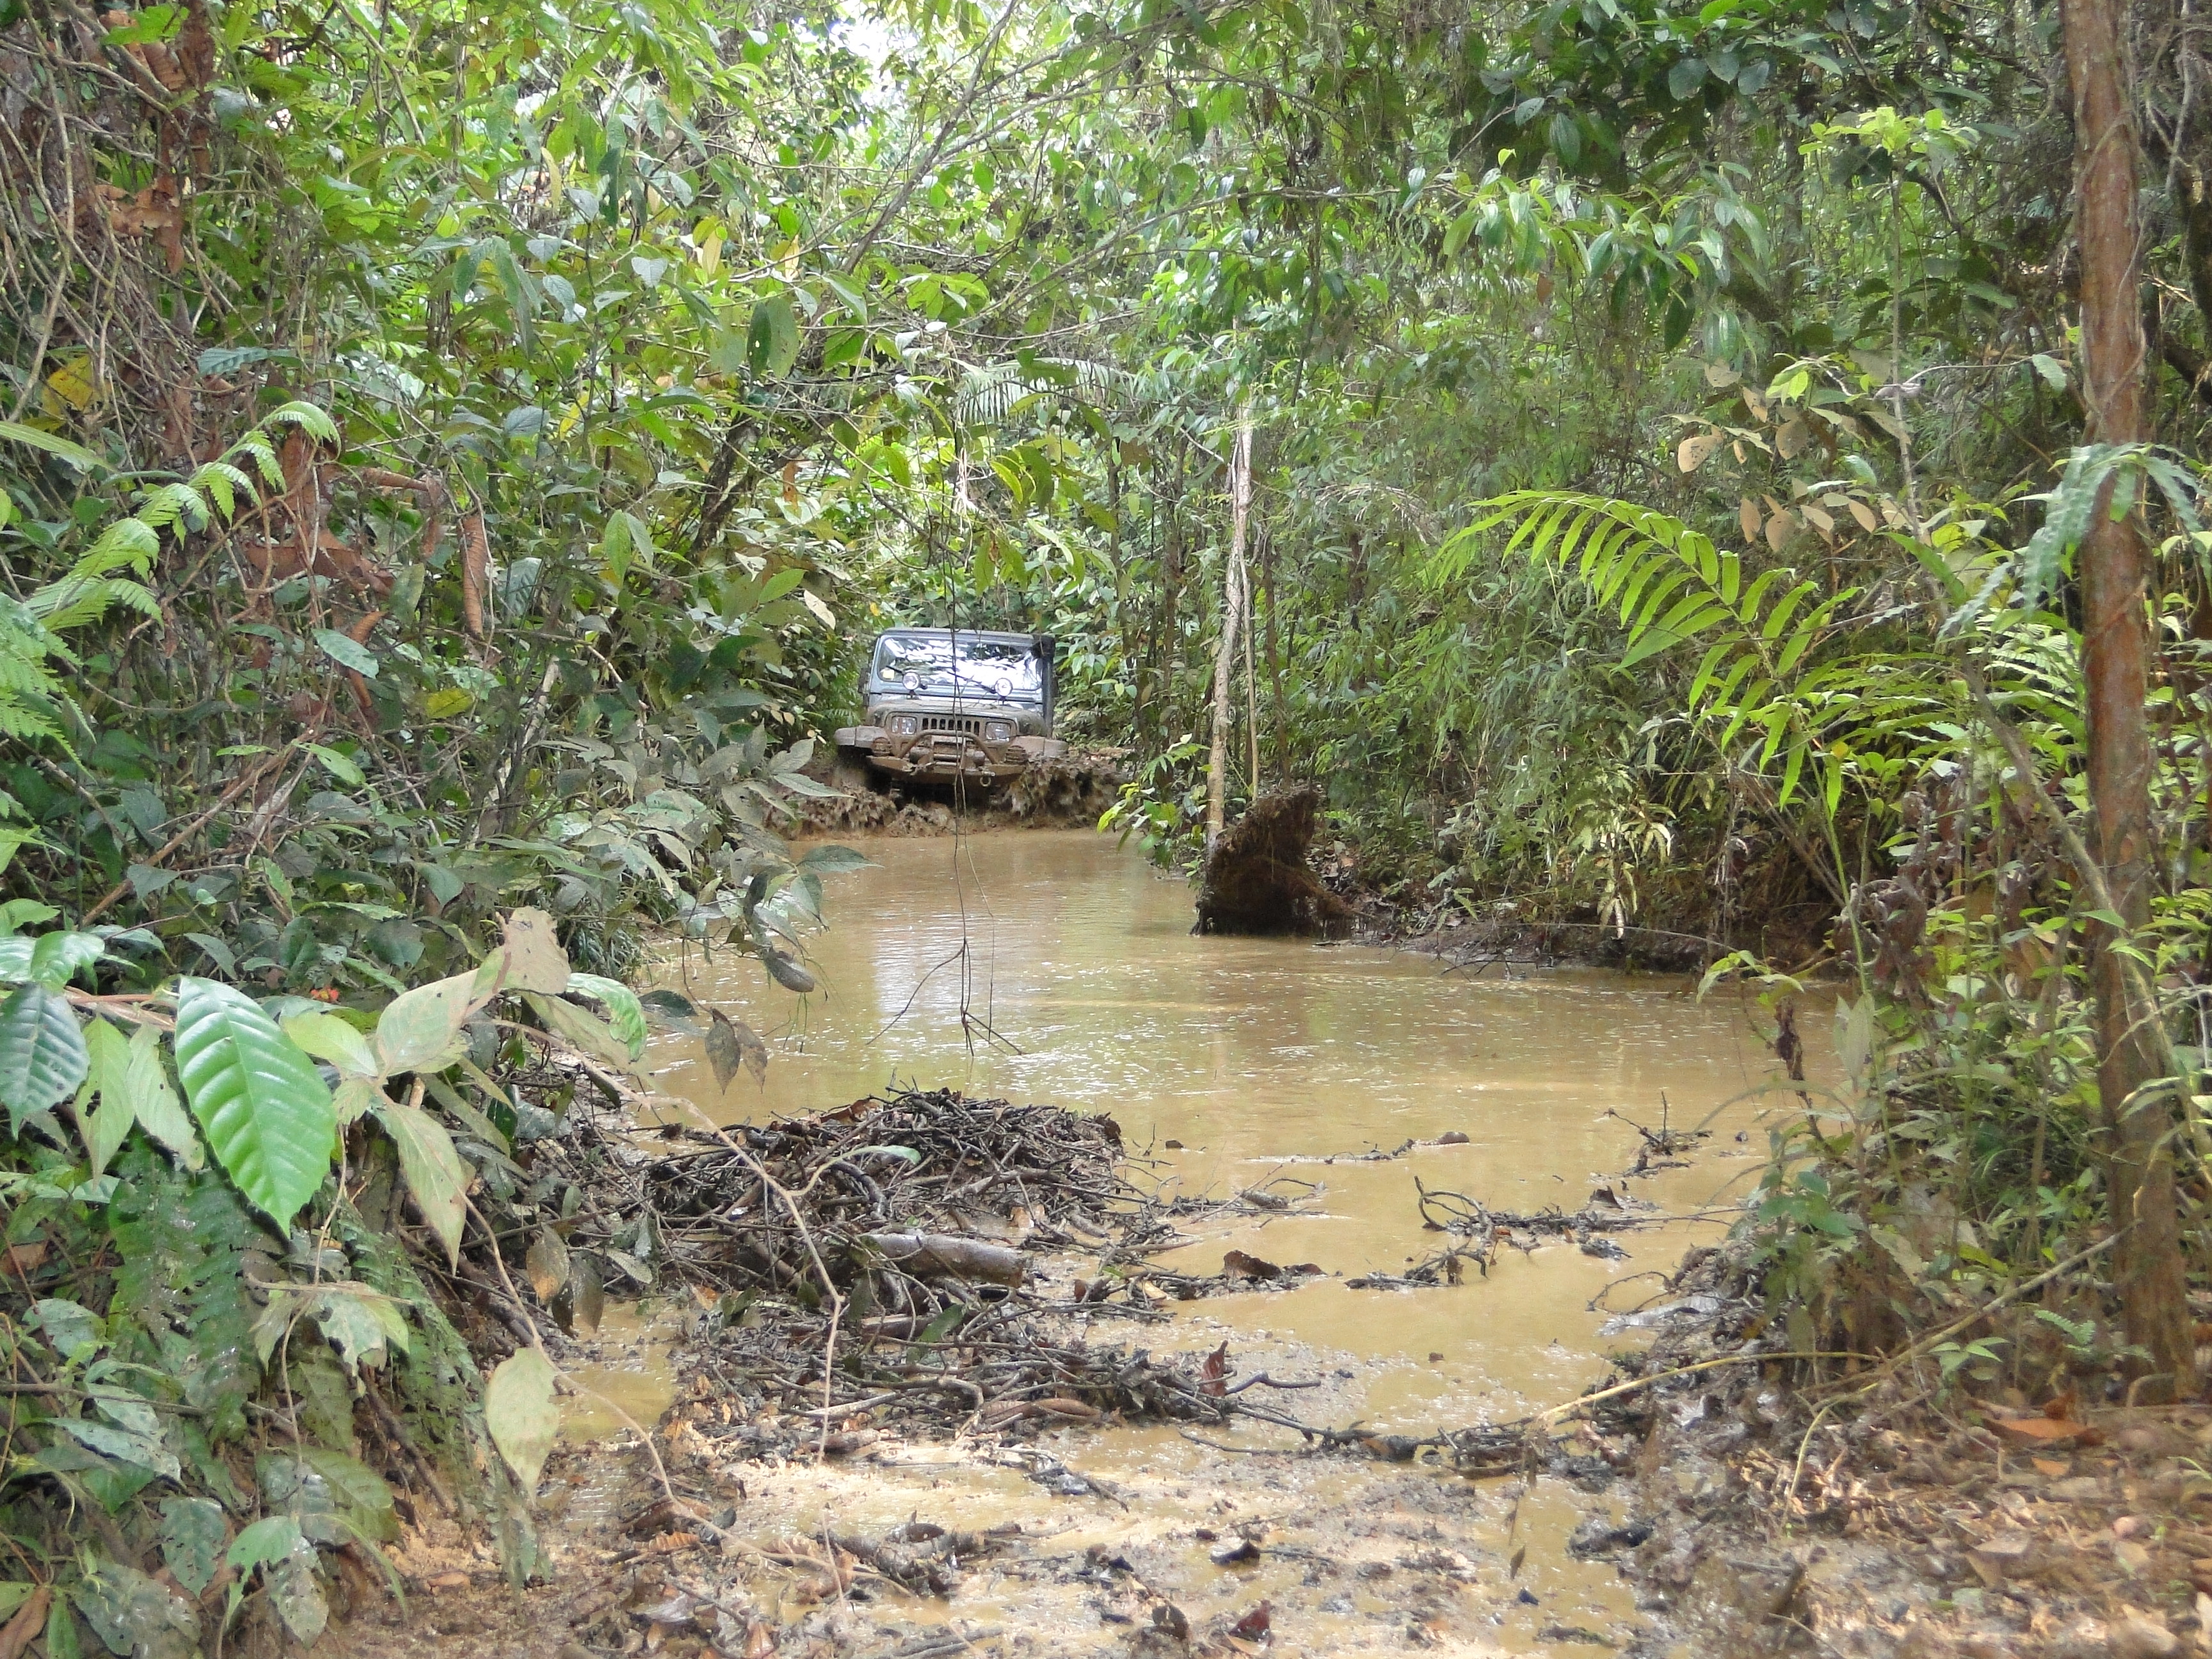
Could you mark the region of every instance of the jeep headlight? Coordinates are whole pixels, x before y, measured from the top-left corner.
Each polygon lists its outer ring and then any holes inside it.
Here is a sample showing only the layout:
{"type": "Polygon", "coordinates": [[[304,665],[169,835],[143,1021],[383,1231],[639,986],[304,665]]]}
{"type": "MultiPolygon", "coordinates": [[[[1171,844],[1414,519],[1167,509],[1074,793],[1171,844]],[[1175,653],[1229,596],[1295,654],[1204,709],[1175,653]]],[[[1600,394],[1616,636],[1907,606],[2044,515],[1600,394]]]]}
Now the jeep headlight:
{"type": "Polygon", "coordinates": [[[919,730],[919,720],[917,716],[910,714],[892,716],[890,725],[890,730],[894,735],[903,736],[915,735],[919,730]]]}
{"type": "Polygon", "coordinates": [[[1012,723],[1002,720],[986,721],[982,733],[988,741],[1004,743],[1011,740],[1014,734],[1012,723]]]}

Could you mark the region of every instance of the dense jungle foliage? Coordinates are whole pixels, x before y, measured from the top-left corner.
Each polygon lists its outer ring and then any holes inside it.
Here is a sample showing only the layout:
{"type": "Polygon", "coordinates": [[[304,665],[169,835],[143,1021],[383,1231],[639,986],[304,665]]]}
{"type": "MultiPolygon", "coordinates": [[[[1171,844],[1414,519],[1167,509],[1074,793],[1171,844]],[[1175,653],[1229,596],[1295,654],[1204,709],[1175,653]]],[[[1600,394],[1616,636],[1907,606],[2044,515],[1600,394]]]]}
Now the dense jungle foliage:
{"type": "Polygon", "coordinates": [[[12,1403],[0,1649],[187,1653],[229,1622],[309,1641],[418,1478],[496,1526],[520,1574],[556,1368],[527,1342],[484,1381],[456,1322],[559,1228],[564,1200],[528,1169],[564,1102],[514,1083],[534,1042],[611,1075],[638,1062],[653,1005],[627,990],[656,931],[730,944],[794,994],[842,849],[787,840],[883,622],[1022,628],[1060,639],[1063,731],[1128,751],[1120,823],[1170,860],[1202,856],[1207,805],[1319,779],[1345,865],[1419,922],[1540,926],[1758,979],[1795,1066],[1794,986],[1841,974],[1840,1072],[1778,1141],[1753,1224],[1798,1347],[1877,1350],[1932,1328],[1943,1365],[2035,1386],[2064,1369],[2191,1388],[2186,1283],[2203,1276],[2208,587],[2197,462],[2212,403],[2212,127],[2203,20],[2170,0],[1769,0],[1010,2],[818,9],[638,0],[161,3],[127,12],[18,0],[0,9],[0,817],[5,1346],[12,1403]],[[2148,583],[2119,608],[2148,634],[2147,688],[2093,716],[2094,570],[2112,537],[2148,537],[2148,583]],[[2093,738],[2117,705],[2140,730],[2145,811],[2118,841],[2093,738]],[[1962,1318],[2058,1265],[2071,1274],[1990,1324],[1962,1318]],[[2135,234],[2077,233],[2124,179],[2135,234]]]}

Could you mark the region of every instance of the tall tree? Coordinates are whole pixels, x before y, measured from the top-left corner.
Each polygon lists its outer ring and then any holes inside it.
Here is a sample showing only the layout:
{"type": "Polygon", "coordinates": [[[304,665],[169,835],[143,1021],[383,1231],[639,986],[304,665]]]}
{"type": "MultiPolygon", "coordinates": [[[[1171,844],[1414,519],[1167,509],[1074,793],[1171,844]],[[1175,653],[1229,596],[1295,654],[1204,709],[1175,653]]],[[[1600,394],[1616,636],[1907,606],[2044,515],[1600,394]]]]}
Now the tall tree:
{"type": "MultiPolygon", "coordinates": [[[[2089,785],[2097,836],[2095,849],[2123,927],[2100,927],[2094,947],[2100,1097],[2107,1133],[2113,1224],[2124,1229],[2117,1260],[2127,1335],[2177,1395],[2194,1389],[2194,1352],[2170,1150],[2171,1112],[2135,1098],[2160,1072],[2153,1023],[2159,1015],[2129,970],[2122,934],[2139,931],[2149,921],[2152,751],[2146,714],[2148,552],[2138,513],[2114,518],[2101,499],[2078,554],[2083,617],[2082,665],[2087,708],[2089,785]]],[[[2151,436],[2145,392],[2146,343],[2138,293],[2142,252],[2137,180],[2139,154],[2123,62],[2122,8],[2115,0],[2063,0],[2062,16],[2074,117],[2083,383],[2090,443],[2142,443],[2151,436]]]]}

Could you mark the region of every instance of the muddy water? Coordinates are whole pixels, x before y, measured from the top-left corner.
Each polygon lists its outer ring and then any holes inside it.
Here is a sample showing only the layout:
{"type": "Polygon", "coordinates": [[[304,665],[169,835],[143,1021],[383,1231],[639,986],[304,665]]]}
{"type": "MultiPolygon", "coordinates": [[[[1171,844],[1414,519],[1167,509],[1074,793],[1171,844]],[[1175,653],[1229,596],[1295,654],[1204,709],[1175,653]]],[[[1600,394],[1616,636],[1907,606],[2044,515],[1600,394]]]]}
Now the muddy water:
{"type": "MultiPolygon", "coordinates": [[[[1230,1346],[1241,1372],[1322,1378],[1327,1388],[1274,1401],[1310,1419],[1422,1434],[1558,1403],[1600,1375],[1605,1309],[1633,1307],[1711,1221],[1626,1236],[1631,1261],[1593,1259],[1567,1243],[1499,1261],[1488,1279],[1431,1291],[1352,1291],[1345,1278],[1401,1268],[1437,1246],[1419,1221],[1414,1178],[1516,1211],[1579,1206],[1595,1182],[1627,1170],[1639,1143],[1626,1118],[1714,1131],[1690,1167],[1636,1180],[1632,1190],[1678,1213],[1729,1206],[1754,1180],[1772,1069],[1748,1009],[1726,996],[1697,1001],[1686,982],[1589,972],[1447,973],[1435,958],[1352,946],[1193,938],[1188,887],[1087,831],[861,843],[875,866],[832,883],[830,928],[811,942],[822,993],[802,1004],[769,986],[748,958],[671,963],[670,981],[748,1019],[775,1054],[764,1088],[742,1074],[719,1093],[696,1039],[665,1039],[654,1051],[658,1085],[728,1121],[823,1109],[902,1081],[1109,1111],[1168,1187],[1220,1193],[1282,1177],[1311,1184],[1299,1212],[1210,1233],[1167,1263],[1212,1273],[1229,1247],[1328,1271],[1302,1289],[1185,1304],[1174,1327],[1139,1335],[1155,1347],[1230,1346]],[[1464,1134],[1387,1162],[1346,1162],[1344,1155],[1464,1134]]],[[[1110,1487],[1114,1501],[1055,1499],[1007,1469],[981,1469],[921,1447],[865,1474],[799,1470],[759,1490],[755,1521],[768,1530],[896,1522],[913,1512],[962,1528],[1013,1516],[1078,1553],[1090,1541],[1145,1541],[1189,1559],[1188,1611],[1269,1594],[1321,1651],[1404,1642],[1407,1616],[1354,1583],[1312,1588],[1312,1559],[1404,1559],[1408,1539],[1441,1540],[1477,1564],[1427,1635],[1469,1651],[1547,1650],[1562,1627],[1625,1633],[1635,1620],[1610,1568],[1571,1562],[1560,1548],[1567,1530],[1603,1503],[1540,1480],[1517,1501],[1504,1484],[1345,1461],[1224,1454],[1160,1429],[1054,1437],[1054,1454],[1110,1487]],[[1258,1517],[1309,1540],[1250,1572],[1213,1569],[1191,1533],[1258,1517]],[[1516,1542],[1528,1553],[1517,1579],[1503,1565],[1516,1542]]],[[[1023,1617],[1024,1597],[1008,1591],[994,1611],[1023,1617]]],[[[1264,1434],[1237,1437],[1250,1449],[1295,1443],[1264,1434]]],[[[651,1404],[625,1377],[625,1406],[651,1404]]]]}

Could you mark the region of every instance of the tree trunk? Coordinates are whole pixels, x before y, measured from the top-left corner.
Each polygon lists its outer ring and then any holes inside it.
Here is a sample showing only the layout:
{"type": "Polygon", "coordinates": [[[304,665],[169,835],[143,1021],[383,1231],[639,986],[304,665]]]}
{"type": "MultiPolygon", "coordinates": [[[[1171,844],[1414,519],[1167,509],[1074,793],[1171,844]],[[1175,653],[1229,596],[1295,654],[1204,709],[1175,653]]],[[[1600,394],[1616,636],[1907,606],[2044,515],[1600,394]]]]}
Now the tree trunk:
{"type": "Polygon", "coordinates": [[[1182,496],[1182,458],[1178,453],[1176,485],[1166,501],[1162,559],[1163,563],[1160,638],[1157,648],[1158,684],[1156,699],[1160,738],[1163,746],[1171,742],[1176,712],[1176,672],[1180,641],[1178,597],[1184,576],[1180,512],[1182,496]]]}
{"type": "MultiPolygon", "coordinates": [[[[2117,0],[2061,0],[2065,51],[2074,106],[2084,392],[2091,443],[2130,444],[2148,438],[2145,400],[2146,341],[2137,293],[2140,250],[2136,139],[2130,122],[2117,0]]],[[[2158,1395],[2186,1395],[2195,1389],[2193,1334],[2179,1230],[2170,1140],[2172,1110],[2160,1105],[2128,1109],[2129,1097],[2159,1074],[2152,1006],[2132,982],[2112,929],[2099,927],[2091,936],[2100,1101],[2108,1138],[2108,1178],[2114,1224],[2127,1229],[2116,1259],[2128,1340],[2147,1351],[2158,1395]]],[[[2153,757],[2145,708],[2149,641],[2145,608],[2149,559],[2138,514],[2114,521],[2101,500],[2078,554],[2083,619],[2082,667],[2087,707],[2089,787],[2096,832],[2095,854],[2126,931],[2139,931],[2148,920],[2152,827],[2149,788],[2153,757]]]]}
{"type": "Polygon", "coordinates": [[[1232,717],[1232,694],[1239,623],[1245,609],[1244,548],[1249,516],[1252,427],[1249,403],[1239,414],[1231,466],[1231,535],[1224,574],[1224,594],[1213,683],[1211,747],[1207,779],[1206,848],[1211,852],[1224,826],[1228,741],[1232,717]]]}
{"type": "Polygon", "coordinates": [[[1287,702],[1279,641],[1279,617],[1274,570],[1275,553],[1272,532],[1263,532],[1261,540],[1261,578],[1267,624],[1266,649],[1267,669],[1271,678],[1276,777],[1285,783],[1291,775],[1287,702]]]}

